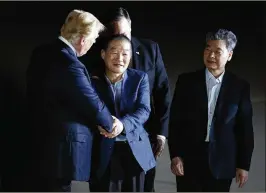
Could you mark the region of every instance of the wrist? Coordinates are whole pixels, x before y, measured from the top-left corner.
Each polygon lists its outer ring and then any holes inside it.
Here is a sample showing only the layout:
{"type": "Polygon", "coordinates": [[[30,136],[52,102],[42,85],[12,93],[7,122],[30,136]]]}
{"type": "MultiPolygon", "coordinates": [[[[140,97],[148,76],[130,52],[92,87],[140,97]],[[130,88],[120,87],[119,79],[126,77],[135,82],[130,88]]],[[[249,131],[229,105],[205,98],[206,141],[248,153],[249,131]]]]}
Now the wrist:
{"type": "Polygon", "coordinates": [[[166,141],[166,137],[162,135],[157,135],[157,139],[159,139],[165,142],[166,141]]]}

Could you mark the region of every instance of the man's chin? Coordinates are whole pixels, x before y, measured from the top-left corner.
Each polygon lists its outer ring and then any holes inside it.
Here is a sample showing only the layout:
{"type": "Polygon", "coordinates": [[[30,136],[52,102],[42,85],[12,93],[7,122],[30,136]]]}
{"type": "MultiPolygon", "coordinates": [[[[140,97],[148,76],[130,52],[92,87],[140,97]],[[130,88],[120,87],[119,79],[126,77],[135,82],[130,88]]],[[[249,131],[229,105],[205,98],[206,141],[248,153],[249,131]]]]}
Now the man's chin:
{"type": "Polygon", "coordinates": [[[114,72],[116,73],[120,73],[118,74],[123,73],[125,72],[125,69],[115,69],[114,72]]]}
{"type": "Polygon", "coordinates": [[[218,69],[217,65],[213,64],[208,64],[204,66],[206,66],[206,68],[208,68],[210,70],[217,70],[218,69]]]}

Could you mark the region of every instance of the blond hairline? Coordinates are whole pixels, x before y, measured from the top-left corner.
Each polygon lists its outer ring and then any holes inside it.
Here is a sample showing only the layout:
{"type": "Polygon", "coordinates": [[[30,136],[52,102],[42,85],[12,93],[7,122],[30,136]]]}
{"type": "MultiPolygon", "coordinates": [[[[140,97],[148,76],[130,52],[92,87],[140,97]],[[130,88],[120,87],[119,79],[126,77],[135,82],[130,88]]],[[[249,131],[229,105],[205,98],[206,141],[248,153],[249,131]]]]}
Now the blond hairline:
{"type": "Polygon", "coordinates": [[[105,30],[105,26],[92,14],[91,13],[80,10],[73,10],[73,11],[69,13],[64,24],[61,29],[61,35],[71,43],[76,44],[80,37],[84,37],[87,39],[92,39],[96,37],[97,37],[95,33],[99,34],[101,32],[105,30]]]}

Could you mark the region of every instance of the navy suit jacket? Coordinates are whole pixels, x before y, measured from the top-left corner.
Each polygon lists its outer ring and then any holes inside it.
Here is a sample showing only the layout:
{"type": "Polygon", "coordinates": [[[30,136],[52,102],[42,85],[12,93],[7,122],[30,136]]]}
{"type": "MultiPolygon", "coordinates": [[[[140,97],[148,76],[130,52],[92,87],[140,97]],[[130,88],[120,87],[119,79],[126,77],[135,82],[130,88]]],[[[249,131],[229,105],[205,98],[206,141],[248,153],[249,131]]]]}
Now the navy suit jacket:
{"type": "MultiPolygon", "coordinates": [[[[144,123],[148,120],[150,112],[150,98],[148,77],[146,73],[132,69],[127,69],[124,76],[121,94],[120,111],[120,121],[123,123],[126,135],[126,138],[128,142],[133,154],[140,165],[145,172],[152,168],[156,165],[155,159],[153,154],[148,136],[148,134],[144,128],[144,123]]],[[[99,179],[104,173],[108,165],[113,149],[115,139],[106,138],[100,135],[96,132],[94,145],[95,144],[93,156],[94,161],[92,166],[96,173],[99,179]]],[[[104,72],[96,76],[92,76],[92,81],[100,97],[105,103],[112,114],[114,115],[116,114],[114,100],[111,88],[109,86],[104,76],[104,72]]]]}
{"type": "MultiPolygon", "coordinates": [[[[213,119],[213,134],[209,144],[209,165],[214,177],[218,179],[230,179],[234,177],[236,172],[236,167],[249,171],[254,145],[254,138],[252,120],[252,106],[250,98],[250,88],[248,83],[226,70],[223,79],[219,95],[217,101],[213,119]]],[[[207,134],[208,108],[208,102],[205,75],[205,69],[194,72],[182,74],[178,77],[171,107],[170,115],[169,136],[168,140],[171,159],[177,156],[183,158],[186,166],[186,159],[189,160],[197,155],[198,147],[204,142],[207,134]]],[[[193,165],[198,165],[195,161],[193,165]]]]}
{"type": "MultiPolygon", "coordinates": [[[[146,130],[150,134],[150,138],[155,139],[157,135],[163,135],[167,137],[168,132],[168,128],[170,105],[170,88],[168,78],[162,57],[159,47],[157,43],[147,39],[140,39],[133,37],[131,39],[133,55],[132,56],[132,68],[145,72],[148,74],[150,89],[151,112],[149,118],[145,125],[146,130]]],[[[82,58],[88,69],[89,73],[93,73],[99,69],[97,68],[104,69],[104,63],[100,56],[100,52],[105,38],[103,37],[96,41],[96,45],[88,52],[88,54],[82,58]]]]}
{"type": "Polygon", "coordinates": [[[39,47],[34,50],[27,73],[27,94],[32,132],[32,147],[32,159],[35,172],[40,175],[63,178],[73,180],[88,181],[90,173],[92,138],[92,130],[97,125],[103,126],[106,130],[111,131],[113,122],[111,115],[105,104],[100,99],[91,84],[90,78],[84,65],[80,62],[72,49],[60,40],[58,39],[53,44],[39,47]]]}

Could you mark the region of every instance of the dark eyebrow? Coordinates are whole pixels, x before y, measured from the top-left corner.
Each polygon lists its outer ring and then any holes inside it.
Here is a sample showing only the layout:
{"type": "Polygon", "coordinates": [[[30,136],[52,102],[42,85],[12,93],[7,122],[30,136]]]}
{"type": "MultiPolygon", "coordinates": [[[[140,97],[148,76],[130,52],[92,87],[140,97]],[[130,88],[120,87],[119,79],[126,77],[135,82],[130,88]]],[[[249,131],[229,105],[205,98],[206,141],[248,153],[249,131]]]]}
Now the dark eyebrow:
{"type": "Polygon", "coordinates": [[[112,47],[111,46],[110,50],[113,50],[118,48],[112,47]]]}
{"type": "MultiPolygon", "coordinates": [[[[111,47],[110,50],[116,50],[118,48],[114,47],[111,47]]],[[[124,49],[126,50],[122,50],[125,51],[130,51],[130,49],[124,49]]]]}
{"type": "MultiPolygon", "coordinates": [[[[206,48],[212,47],[208,44],[207,43],[206,48]]],[[[218,47],[217,49],[220,51],[222,51],[224,50],[218,47]]]]}

